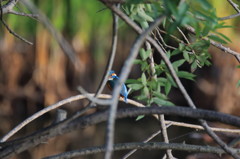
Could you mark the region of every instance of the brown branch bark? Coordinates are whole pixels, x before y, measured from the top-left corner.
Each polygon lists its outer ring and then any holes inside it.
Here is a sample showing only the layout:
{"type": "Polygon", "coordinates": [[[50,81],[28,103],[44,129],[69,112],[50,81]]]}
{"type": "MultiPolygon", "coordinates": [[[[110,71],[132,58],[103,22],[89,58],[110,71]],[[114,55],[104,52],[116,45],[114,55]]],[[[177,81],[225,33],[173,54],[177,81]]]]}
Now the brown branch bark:
{"type": "MultiPolygon", "coordinates": [[[[74,130],[79,129],[105,121],[107,120],[109,111],[104,111],[89,115],[78,118],[70,122],[65,124],[60,124],[65,122],[64,121],[59,123],[55,125],[52,125],[39,131],[20,139],[15,140],[8,142],[0,143],[0,158],[3,159],[11,157],[24,151],[28,149],[36,146],[41,143],[45,142],[49,139],[54,137],[74,130]]],[[[117,111],[116,117],[120,119],[121,118],[132,117],[140,115],[162,114],[193,118],[194,119],[199,119],[199,118],[207,120],[216,121],[231,125],[240,127],[240,118],[238,117],[222,113],[211,111],[199,109],[186,108],[182,107],[167,107],[161,106],[163,107],[157,107],[135,108],[122,108],[117,111]]]]}

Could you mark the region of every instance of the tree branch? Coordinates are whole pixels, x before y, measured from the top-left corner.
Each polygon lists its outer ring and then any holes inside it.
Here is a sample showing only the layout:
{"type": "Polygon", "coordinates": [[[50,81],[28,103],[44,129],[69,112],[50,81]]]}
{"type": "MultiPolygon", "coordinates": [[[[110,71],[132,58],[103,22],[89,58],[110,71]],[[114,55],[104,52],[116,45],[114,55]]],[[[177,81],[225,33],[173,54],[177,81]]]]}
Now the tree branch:
{"type": "MultiPolygon", "coordinates": [[[[193,152],[206,153],[213,153],[219,155],[226,153],[221,149],[216,147],[210,146],[202,146],[186,144],[172,143],[153,142],[148,143],[134,142],[132,143],[123,143],[115,144],[113,148],[115,150],[113,151],[128,150],[132,149],[147,150],[162,150],[171,149],[181,151],[193,152]]],[[[96,147],[92,147],[78,150],[70,151],[56,155],[47,157],[43,158],[45,159],[60,159],[77,157],[86,155],[95,154],[103,152],[107,151],[106,150],[104,146],[94,146],[96,147]]],[[[240,150],[238,149],[232,149],[234,152],[239,154],[240,152],[240,150]]]]}
{"type": "MultiPolygon", "coordinates": [[[[0,158],[3,159],[8,158],[23,151],[35,146],[43,142],[45,142],[49,139],[62,134],[78,129],[82,128],[102,122],[106,121],[108,119],[109,111],[108,110],[96,113],[80,117],[67,123],[63,121],[55,125],[50,126],[25,137],[14,140],[8,142],[0,143],[0,158]]],[[[240,118],[238,117],[222,113],[211,111],[199,109],[194,109],[190,108],[162,106],[163,107],[156,107],[134,108],[120,108],[117,112],[116,117],[120,119],[120,118],[133,117],[141,115],[161,114],[178,116],[191,118],[195,119],[199,119],[199,118],[212,121],[216,121],[231,125],[240,127],[240,118]]]]}

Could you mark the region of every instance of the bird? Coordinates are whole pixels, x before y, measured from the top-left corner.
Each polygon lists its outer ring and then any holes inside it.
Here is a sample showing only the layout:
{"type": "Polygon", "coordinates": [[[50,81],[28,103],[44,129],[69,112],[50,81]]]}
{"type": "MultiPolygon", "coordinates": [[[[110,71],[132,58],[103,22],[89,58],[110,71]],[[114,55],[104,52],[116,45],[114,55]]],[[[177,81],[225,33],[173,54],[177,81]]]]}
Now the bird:
{"type": "MultiPolygon", "coordinates": [[[[107,80],[107,85],[111,91],[112,89],[113,91],[114,87],[119,79],[119,78],[116,73],[112,70],[109,72],[108,82],[107,80]]],[[[120,92],[120,96],[124,98],[125,103],[127,103],[127,99],[128,93],[127,88],[125,84],[122,84],[121,90],[120,92]]]]}

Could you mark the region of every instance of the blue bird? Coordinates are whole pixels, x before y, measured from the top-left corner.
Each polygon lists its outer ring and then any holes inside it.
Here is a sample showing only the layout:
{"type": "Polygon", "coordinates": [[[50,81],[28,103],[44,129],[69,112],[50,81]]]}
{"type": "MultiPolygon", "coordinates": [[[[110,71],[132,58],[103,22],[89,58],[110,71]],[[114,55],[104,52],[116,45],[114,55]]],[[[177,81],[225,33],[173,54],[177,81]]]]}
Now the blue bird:
{"type": "MultiPolygon", "coordinates": [[[[109,90],[113,90],[115,85],[116,85],[117,82],[119,78],[113,70],[112,69],[109,73],[109,77],[107,82],[107,86],[111,89],[109,90]]],[[[122,87],[120,92],[120,96],[123,97],[125,102],[127,103],[127,99],[128,93],[127,88],[125,84],[122,84],[122,87]]]]}

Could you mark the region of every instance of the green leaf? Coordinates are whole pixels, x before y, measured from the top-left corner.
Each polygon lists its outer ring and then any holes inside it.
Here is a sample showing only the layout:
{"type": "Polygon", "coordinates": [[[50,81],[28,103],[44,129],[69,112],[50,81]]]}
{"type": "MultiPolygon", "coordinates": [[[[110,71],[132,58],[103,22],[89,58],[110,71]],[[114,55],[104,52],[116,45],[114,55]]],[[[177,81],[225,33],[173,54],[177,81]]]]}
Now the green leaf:
{"type": "Polygon", "coordinates": [[[143,90],[144,93],[147,98],[149,97],[149,91],[148,87],[144,87],[143,90]]]}
{"type": "Polygon", "coordinates": [[[139,80],[133,79],[128,79],[124,82],[127,84],[132,84],[130,83],[136,84],[136,83],[140,84],[141,82],[139,80]]]}
{"type": "Polygon", "coordinates": [[[158,83],[156,82],[158,81],[152,80],[148,82],[147,83],[147,84],[151,89],[156,90],[157,90],[158,83]]]}
{"type": "Polygon", "coordinates": [[[221,43],[226,44],[227,44],[227,42],[221,38],[215,35],[209,35],[208,38],[221,43]]]}
{"type": "Polygon", "coordinates": [[[204,7],[204,9],[208,10],[212,8],[211,4],[206,0],[196,0],[200,5],[204,7]]]}
{"type": "Polygon", "coordinates": [[[181,53],[180,49],[174,49],[176,50],[172,51],[171,55],[173,56],[178,54],[181,53]]]}
{"type": "Polygon", "coordinates": [[[143,85],[146,86],[147,85],[147,81],[145,73],[142,73],[141,80],[143,85]]]}
{"type": "Polygon", "coordinates": [[[140,52],[140,57],[141,55],[142,60],[146,60],[147,58],[145,50],[142,48],[141,47],[139,54],[140,52]]]}
{"type": "Polygon", "coordinates": [[[169,60],[171,56],[171,53],[172,52],[168,51],[167,50],[166,55],[168,58],[169,60]]]}
{"type": "Polygon", "coordinates": [[[144,60],[145,60],[150,56],[151,50],[149,50],[145,51],[142,47],[140,51],[140,55],[143,61],[144,60]]]}
{"type": "Polygon", "coordinates": [[[167,79],[162,77],[161,77],[156,80],[160,83],[164,83],[164,85],[167,81],[167,79]]]}
{"type": "Polygon", "coordinates": [[[203,37],[209,35],[207,34],[211,31],[211,27],[209,25],[205,25],[204,30],[203,28],[202,35],[203,37]]]}
{"type": "Polygon", "coordinates": [[[148,70],[149,66],[150,65],[146,62],[148,61],[142,61],[141,66],[141,70],[144,71],[148,70]]]}
{"type": "Polygon", "coordinates": [[[229,42],[232,42],[231,39],[224,35],[224,34],[217,32],[217,34],[221,36],[223,38],[229,42]]]}
{"type": "Polygon", "coordinates": [[[240,65],[238,65],[237,68],[240,68],[240,65]]]}
{"type": "Polygon", "coordinates": [[[140,17],[144,20],[149,22],[153,22],[154,20],[151,16],[147,15],[144,10],[140,9],[138,11],[139,18],[140,17]]]}
{"type": "Polygon", "coordinates": [[[167,96],[168,95],[170,91],[172,86],[170,82],[166,82],[165,88],[165,92],[167,96]]]}
{"type": "Polygon", "coordinates": [[[136,99],[138,100],[147,101],[148,100],[147,96],[142,94],[142,95],[137,96],[136,99]]]}
{"type": "Polygon", "coordinates": [[[138,121],[144,118],[146,116],[142,115],[139,115],[136,119],[136,121],[138,121]]]}
{"type": "Polygon", "coordinates": [[[183,56],[186,61],[190,62],[189,53],[187,51],[183,51],[183,56]]]}
{"type": "Polygon", "coordinates": [[[154,103],[158,104],[160,106],[173,106],[175,105],[171,102],[158,98],[154,97],[153,99],[154,103]]]}
{"type": "Polygon", "coordinates": [[[191,72],[194,72],[197,68],[198,67],[197,64],[197,60],[195,60],[191,65],[191,72]]]}
{"type": "Polygon", "coordinates": [[[153,97],[154,96],[161,99],[166,100],[167,100],[167,96],[162,93],[154,91],[153,93],[153,97]]]}
{"type": "Polygon", "coordinates": [[[149,26],[148,22],[146,21],[141,21],[139,22],[141,26],[143,29],[147,29],[149,26]]]}
{"type": "Polygon", "coordinates": [[[135,59],[133,63],[136,64],[141,64],[142,62],[142,60],[136,59],[135,59]]]}
{"type": "Polygon", "coordinates": [[[180,71],[178,72],[177,73],[178,77],[187,79],[191,80],[195,80],[193,79],[195,76],[195,75],[191,73],[184,71],[180,71]]]}
{"type": "Polygon", "coordinates": [[[206,60],[205,63],[206,66],[210,66],[211,64],[212,63],[208,60],[206,60]]]}
{"type": "Polygon", "coordinates": [[[166,73],[167,79],[167,81],[170,81],[172,85],[172,86],[177,87],[177,86],[171,75],[168,73],[166,73]]]}
{"type": "Polygon", "coordinates": [[[185,61],[185,59],[181,59],[181,60],[176,61],[172,63],[173,67],[177,70],[177,68],[181,66],[185,61]]]}
{"type": "Polygon", "coordinates": [[[141,84],[130,84],[126,85],[130,88],[132,88],[134,90],[139,90],[143,88],[143,85],[141,84]]]}
{"type": "Polygon", "coordinates": [[[181,43],[179,43],[179,50],[182,51],[185,49],[185,45],[181,43]]]}

